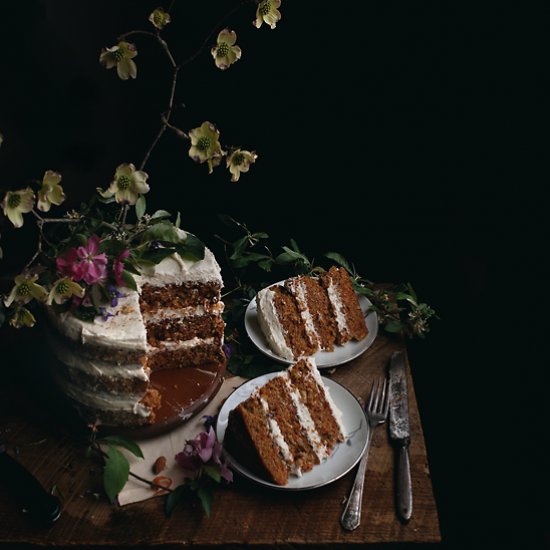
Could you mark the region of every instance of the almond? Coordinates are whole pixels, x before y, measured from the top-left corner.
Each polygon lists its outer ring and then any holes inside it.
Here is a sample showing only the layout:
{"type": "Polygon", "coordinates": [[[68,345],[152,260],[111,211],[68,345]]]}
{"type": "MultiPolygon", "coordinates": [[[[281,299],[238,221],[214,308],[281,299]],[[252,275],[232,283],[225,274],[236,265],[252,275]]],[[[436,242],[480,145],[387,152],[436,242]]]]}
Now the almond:
{"type": "Polygon", "coordinates": [[[159,456],[153,465],[152,469],[154,474],[158,474],[163,471],[166,467],[166,458],[163,456],[159,456]]]}

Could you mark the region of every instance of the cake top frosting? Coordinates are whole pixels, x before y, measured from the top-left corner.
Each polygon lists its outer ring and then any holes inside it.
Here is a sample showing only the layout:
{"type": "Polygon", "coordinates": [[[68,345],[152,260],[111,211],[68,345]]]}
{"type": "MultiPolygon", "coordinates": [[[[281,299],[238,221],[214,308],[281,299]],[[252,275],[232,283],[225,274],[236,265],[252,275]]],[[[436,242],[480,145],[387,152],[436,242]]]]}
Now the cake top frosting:
{"type": "Polygon", "coordinates": [[[147,284],[154,286],[163,286],[169,284],[182,284],[188,282],[213,282],[217,283],[221,286],[223,283],[221,275],[221,270],[212,252],[207,248],[205,248],[203,260],[197,261],[185,260],[177,254],[169,256],[156,265],[144,268],[141,276],[135,276],[138,287],[147,284]]]}

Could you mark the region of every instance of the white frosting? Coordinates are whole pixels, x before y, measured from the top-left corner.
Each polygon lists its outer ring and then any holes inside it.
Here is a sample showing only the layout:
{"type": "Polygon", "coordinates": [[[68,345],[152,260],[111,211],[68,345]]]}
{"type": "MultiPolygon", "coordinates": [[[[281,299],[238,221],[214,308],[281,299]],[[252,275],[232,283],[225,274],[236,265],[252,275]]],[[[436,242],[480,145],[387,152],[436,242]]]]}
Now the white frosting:
{"type": "Polygon", "coordinates": [[[293,387],[287,372],[279,374],[283,377],[297,411],[297,415],[300,422],[306,433],[308,440],[320,462],[330,455],[317,430],[314,422],[308,409],[301,399],[299,391],[293,387]]]}
{"type": "Polygon", "coordinates": [[[57,314],[50,308],[46,309],[57,330],[69,339],[85,344],[98,345],[104,348],[126,351],[141,351],[145,352],[147,343],[145,327],[139,307],[139,296],[137,292],[128,291],[126,295],[118,299],[118,305],[114,308],[107,307],[108,312],[113,314],[105,320],[101,317],[96,317],[92,322],[80,320],[69,312],[57,314]]]}
{"type": "Polygon", "coordinates": [[[256,297],[258,320],[263,333],[268,341],[270,347],[275,353],[281,357],[293,361],[294,357],[292,350],[287,344],[284,337],[283,328],[279,320],[274,303],[274,292],[268,288],[259,291],[256,297]]]}
{"type": "Polygon", "coordinates": [[[206,308],[202,305],[196,306],[190,306],[177,309],[167,308],[163,308],[158,310],[153,313],[148,312],[142,312],[144,322],[147,323],[167,319],[175,319],[206,315],[209,314],[218,315],[222,313],[224,309],[224,304],[221,301],[206,308]]]}
{"type": "Polygon", "coordinates": [[[332,413],[337,423],[339,428],[342,435],[346,438],[346,434],[342,420],[343,414],[341,410],[337,407],[332,398],[329,390],[325,385],[322,380],[320,373],[316,367],[315,361],[311,358],[308,358],[304,360],[309,364],[311,373],[317,383],[322,390],[325,398],[328,403],[332,413]]]}
{"type": "Polygon", "coordinates": [[[142,267],[142,275],[135,277],[138,287],[147,284],[158,287],[173,284],[179,285],[188,282],[216,282],[223,286],[223,281],[221,277],[221,270],[212,252],[206,247],[203,260],[197,261],[186,260],[182,258],[177,254],[169,256],[156,265],[149,267],[142,267]]]}
{"type": "Polygon", "coordinates": [[[151,411],[140,402],[144,394],[120,394],[116,395],[109,393],[103,393],[92,390],[92,392],[84,388],[75,385],[63,378],[57,376],[58,383],[64,390],[67,395],[76,401],[90,408],[108,411],[122,411],[145,417],[149,416],[151,411]]]}
{"type": "Polygon", "coordinates": [[[301,317],[304,322],[307,335],[311,344],[317,348],[315,351],[319,351],[319,341],[311,313],[307,305],[306,291],[305,286],[299,279],[295,278],[290,280],[290,284],[291,290],[295,295],[299,303],[302,307],[299,308],[301,317]]]}
{"type": "Polygon", "coordinates": [[[134,378],[145,381],[149,381],[149,377],[145,370],[144,366],[140,364],[132,364],[118,365],[96,359],[89,359],[76,354],[67,348],[60,345],[52,338],[50,344],[55,355],[62,363],[71,368],[99,377],[130,379],[134,378]]]}
{"type": "MultiPolygon", "coordinates": [[[[279,448],[285,460],[289,464],[294,463],[292,454],[276,420],[269,415],[269,406],[266,400],[261,397],[258,390],[255,390],[255,394],[259,397],[262,407],[266,415],[268,422],[271,437],[275,442],[279,448]]],[[[296,467],[296,475],[300,475],[301,473],[300,469],[296,467]]]]}
{"type": "Polygon", "coordinates": [[[214,341],[214,337],[204,338],[195,337],[189,340],[181,341],[165,341],[159,342],[159,346],[152,346],[148,345],[148,352],[151,354],[161,351],[165,350],[169,350],[188,349],[201,345],[211,345],[214,341]]]}
{"type": "Polygon", "coordinates": [[[349,332],[348,329],[346,317],[343,309],[343,305],[336,286],[331,281],[327,289],[328,296],[334,310],[338,328],[340,332],[345,334],[349,332]]]}

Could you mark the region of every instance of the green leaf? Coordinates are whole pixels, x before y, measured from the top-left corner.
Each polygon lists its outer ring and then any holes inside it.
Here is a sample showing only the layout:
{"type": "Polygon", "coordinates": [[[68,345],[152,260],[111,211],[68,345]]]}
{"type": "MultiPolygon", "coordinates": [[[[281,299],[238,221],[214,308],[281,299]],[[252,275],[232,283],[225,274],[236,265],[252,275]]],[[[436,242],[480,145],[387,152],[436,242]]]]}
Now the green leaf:
{"type": "MultiPolygon", "coordinates": [[[[115,202],[115,200],[114,196],[106,198],[100,195],[98,195],[97,198],[101,203],[105,204],[109,204],[115,202]]],[[[99,188],[98,189],[99,191],[99,188]]]]}
{"type": "Polygon", "coordinates": [[[124,455],[114,447],[109,444],[103,475],[103,482],[105,491],[110,501],[114,502],[116,498],[128,480],[129,472],[130,469],[128,461],[124,455]]]}
{"type": "Polygon", "coordinates": [[[93,284],[90,288],[89,294],[92,302],[95,307],[98,308],[105,303],[105,297],[99,284],[93,284]]]}
{"type": "Polygon", "coordinates": [[[184,242],[176,245],[176,249],[179,254],[182,258],[194,261],[198,261],[204,259],[205,251],[205,245],[195,235],[188,233],[186,238],[184,242]]]}
{"type": "Polygon", "coordinates": [[[167,494],[164,505],[164,512],[167,517],[170,517],[177,506],[183,499],[186,487],[185,485],[180,485],[167,494]]]}
{"type": "Polygon", "coordinates": [[[141,273],[138,268],[134,265],[132,263],[126,262],[124,265],[125,270],[135,275],[141,275],[141,273]]]}
{"type": "Polygon", "coordinates": [[[202,505],[204,511],[207,517],[210,517],[211,512],[211,508],[212,498],[213,497],[211,489],[204,487],[200,487],[197,492],[198,497],[202,505]]]}
{"type": "Polygon", "coordinates": [[[275,258],[275,263],[280,264],[287,264],[291,263],[296,260],[289,254],[285,252],[284,252],[280,254],[275,258]]]}
{"type": "Polygon", "coordinates": [[[181,215],[179,211],[177,213],[176,219],[174,223],[174,224],[176,228],[180,228],[181,222],[181,215]]]}
{"type": "Polygon", "coordinates": [[[175,243],[180,243],[184,240],[179,236],[175,226],[170,223],[165,221],[161,218],[157,218],[159,222],[147,228],[142,234],[141,238],[142,242],[157,241],[175,243]]]}
{"type": "Polygon", "coordinates": [[[221,470],[219,465],[212,465],[204,464],[203,467],[204,472],[212,479],[218,483],[222,482],[221,481],[221,470]]]}
{"type": "Polygon", "coordinates": [[[402,324],[400,321],[394,320],[388,320],[384,325],[384,329],[388,332],[392,333],[396,333],[400,332],[402,328],[402,324]]]}
{"type": "Polygon", "coordinates": [[[133,276],[128,270],[124,269],[121,274],[122,279],[124,282],[126,287],[130,288],[132,290],[137,291],[137,285],[135,280],[133,276]]]}
{"type": "Polygon", "coordinates": [[[140,458],[144,458],[143,454],[138,444],[137,445],[134,441],[124,437],[115,435],[107,436],[103,437],[98,441],[106,443],[110,445],[115,445],[126,449],[136,456],[140,458]]]}
{"type": "Polygon", "coordinates": [[[269,235],[267,233],[263,232],[257,232],[252,234],[252,237],[257,240],[270,238],[269,237],[269,235]]]}
{"type": "Polygon", "coordinates": [[[152,214],[151,219],[152,220],[170,218],[171,214],[165,210],[158,210],[152,214]]]}
{"type": "Polygon", "coordinates": [[[218,219],[225,225],[229,227],[237,226],[241,228],[244,227],[240,223],[230,216],[225,214],[218,214],[218,219]]]}
{"type": "Polygon", "coordinates": [[[136,215],[138,219],[142,218],[146,211],[146,200],[144,195],[140,195],[137,200],[135,206],[136,215]]]}
{"type": "Polygon", "coordinates": [[[238,258],[238,257],[241,253],[246,247],[248,243],[249,238],[248,235],[242,237],[233,243],[232,244],[233,248],[233,252],[229,258],[230,260],[234,260],[238,258]]]}
{"type": "Polygon", "coordinates": [[[294,251],[299,253],[301,252],[299,248],[297,243],[296,242],[293,238],[290,238],[290,242],[291,246],[294,251]]]}
{"type": "Polygon", "coordinates": [[[267,272],[270,272],[272,268],[274,261],[272,258],[267,258],[269,259],[262,260],[258,262],[258,266],[262,269],[267,272]]]}
{"type": "Polygon", "coordinates": [[[176,248],[158,248],[160,249],[150,250],[143,253],[139,261],[145,265],[147,265],[147,261],[151,265],[155,265],[161,262],[162,260],[176,252],[176,248]]]}
{"type": "Polygon", "coordinates": [[[354,272],[348,261],[339,253],[335,252],[328,252],[324,254],[324,256],[330,259],[331,259],[341,266],[345,268],[349,273],[353,275],[355,273],[354,272]]]}

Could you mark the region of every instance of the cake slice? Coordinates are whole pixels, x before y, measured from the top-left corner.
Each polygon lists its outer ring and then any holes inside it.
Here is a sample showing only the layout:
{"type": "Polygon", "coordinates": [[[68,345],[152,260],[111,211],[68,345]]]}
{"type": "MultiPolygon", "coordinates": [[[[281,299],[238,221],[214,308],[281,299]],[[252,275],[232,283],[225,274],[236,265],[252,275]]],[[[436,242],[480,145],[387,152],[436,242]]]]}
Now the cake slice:
{"type": "Polygon", "coordinates": [[[224,441],[224,448],[243,465],[261,477],[278,485],[287,485],[289,475],[300,476],[328,458],[338,443],[345,441],[345,432],[340,418],[342,413],[336,408],[312,358],[300,360],[286,370],[278,374],[264,385],[255,389],[251,396],[230,411],[224,441]]]}
{"type": "Polygon", "coordinates": [[[366,337],[368,330],[366,324],[364,315],[359,305],[358,300],[348,273],[344,268],[340,268],[333,266],[325,273],[320,276],[321,284],[326,290],[337,326],[338,330],[336,338],[336,343],[341,346],[351,340],[361,340],[366,337]]]}
{"type": "Polygon", "coordinates": [[[295,299],[286,287],[281,285],[274,285],[258,292],[256,299],[259,323],[271,349],[279,356],[288,360],[296,359],[300,357],[314,355],[320,348],[316,336],[306,324],[295,299]]]}

